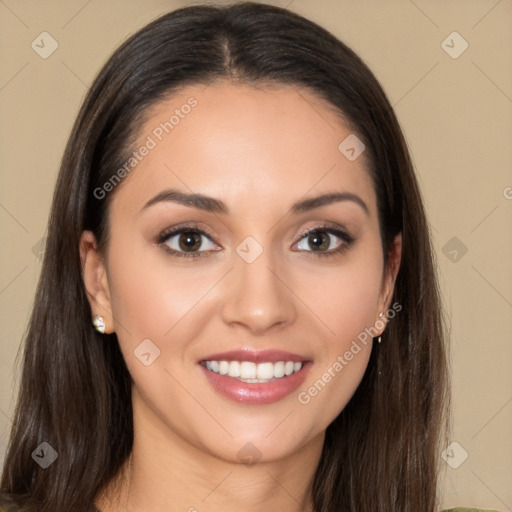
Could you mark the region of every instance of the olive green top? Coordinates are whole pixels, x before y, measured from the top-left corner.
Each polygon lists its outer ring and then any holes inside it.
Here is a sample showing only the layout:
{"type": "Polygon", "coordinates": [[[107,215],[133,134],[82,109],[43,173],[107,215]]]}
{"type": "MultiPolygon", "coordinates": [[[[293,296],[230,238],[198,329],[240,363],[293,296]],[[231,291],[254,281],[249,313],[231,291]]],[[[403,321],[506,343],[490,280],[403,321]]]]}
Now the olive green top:
{"type": "Polygon", "coordinates": [[[481,509],[462,507],[455,507],[457,508],[447,509],[441,512],[498,512],[498,511],[487,509],[481,509]]]}
{"type": "Polygon", "coordinates": [[[448,509],[441,512],[498,512],[498,511],[487,509],[481,509],[462,507],[458,507],[456,508],[448,509]]]}

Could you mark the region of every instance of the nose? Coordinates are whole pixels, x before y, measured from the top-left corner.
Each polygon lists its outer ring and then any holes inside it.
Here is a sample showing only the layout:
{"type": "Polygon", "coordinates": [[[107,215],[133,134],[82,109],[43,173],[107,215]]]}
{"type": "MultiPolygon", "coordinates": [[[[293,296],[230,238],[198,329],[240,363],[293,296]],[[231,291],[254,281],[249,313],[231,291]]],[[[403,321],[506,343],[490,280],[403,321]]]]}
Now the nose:
{"type": "Polygon", "coordinates": [[[249,263],[238,257],[234,268],[230,273],[228,279],[224,281],[222,313],[223,321],[231,326],[239,326],[244,328],[255,335],[264,334],[272,330],[282,328],[287,325],[291,325],[296,319],[297,312],[294,302],[294,293],[287,287],[285,278],[274,269],[270,257],[266,256],[264,251],[256,261],[249,263]]]}

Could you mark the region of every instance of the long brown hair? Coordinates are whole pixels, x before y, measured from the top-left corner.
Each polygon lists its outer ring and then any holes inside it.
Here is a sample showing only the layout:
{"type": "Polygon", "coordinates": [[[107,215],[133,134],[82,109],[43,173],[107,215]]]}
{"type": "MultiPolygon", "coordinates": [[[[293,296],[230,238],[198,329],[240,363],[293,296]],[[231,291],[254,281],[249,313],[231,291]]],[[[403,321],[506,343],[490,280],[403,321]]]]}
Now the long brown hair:
{"type": "Polygon", "coordinates": [[[393,298],[403,308],[384,331],[382,344],[374,344],[366,374],[350,402],[327,429],[323,453],[312,485],[315,512],[432,512],[436,509],[439,443],[444,441],[447,405],[449,401],[443,321],[429,232],[420,193],[404,138],[392,108],[376,78],[353,51],[320,26],[285,9],[254,3],[241,3],[228,6],[191,6],[166,14],[137,32],[114,53],[96,78],[79,113],[65,151],[53,199],[44,261],[25,343],[21,384],[0,491],[44,511],[82,512],[91,509],[98,492],[114,477],[131,452],[133,436],[130,378],[114,333],[108,340],[99,337],[91,325],[91,313],[81,276],[79,241],[83,230],[92,230],[102,248],[108,241],[108,208],[113,191],[102,201],[95,193],[126,160],[147,108],[184,86],[226,79],[249,84],[285,84],[309,89],[329,102],[364,142],[377,198],[383,252],[386,259],[394,237],[401,232],[403,237],[402,261],[393,298]],[[58,451],[58,461],[45,470],[37,465],[30,455],[41,442],[47,442],[58,451]]]}

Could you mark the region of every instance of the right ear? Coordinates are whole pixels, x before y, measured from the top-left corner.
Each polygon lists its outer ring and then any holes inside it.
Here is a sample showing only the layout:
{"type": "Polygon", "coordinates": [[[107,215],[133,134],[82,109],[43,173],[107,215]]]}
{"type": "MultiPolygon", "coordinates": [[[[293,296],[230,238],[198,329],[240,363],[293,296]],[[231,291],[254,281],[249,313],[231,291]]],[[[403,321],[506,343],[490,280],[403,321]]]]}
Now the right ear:
{"type": "Polygon", "coordinates": [[[105,333],[110,333],[114,332],[113,325],[112,312],[109,288],[106,269],[103,256],[98,250],[97,243],[94,234],[90,231],[83,231],[80,241],[80,255],[82,271],[82,277],[87,296],[93,316],[100,315],[104,318],[105,324],[105,333]]]}

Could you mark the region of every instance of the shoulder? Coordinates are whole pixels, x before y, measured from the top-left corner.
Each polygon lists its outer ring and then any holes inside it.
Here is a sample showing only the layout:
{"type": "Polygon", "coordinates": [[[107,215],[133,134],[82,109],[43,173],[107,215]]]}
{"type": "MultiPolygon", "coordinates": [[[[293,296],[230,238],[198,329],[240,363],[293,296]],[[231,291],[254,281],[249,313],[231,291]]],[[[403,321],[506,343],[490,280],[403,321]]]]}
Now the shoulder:
{"type": "Polygon", "coordinates": [[[0,512],[34,512],[33,509],[28,508],[24,506],[18,501],[16,501],[4,495],[0,495],[0,512]]]}
{"type": "Polygon", "coordinates": [[[454,508],[448,509],[441,511],[444,512],[499,512],[494,510],[488,509],[482,509],[463,507],[458,507],[454,508]]]}

